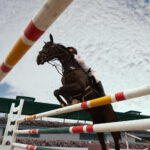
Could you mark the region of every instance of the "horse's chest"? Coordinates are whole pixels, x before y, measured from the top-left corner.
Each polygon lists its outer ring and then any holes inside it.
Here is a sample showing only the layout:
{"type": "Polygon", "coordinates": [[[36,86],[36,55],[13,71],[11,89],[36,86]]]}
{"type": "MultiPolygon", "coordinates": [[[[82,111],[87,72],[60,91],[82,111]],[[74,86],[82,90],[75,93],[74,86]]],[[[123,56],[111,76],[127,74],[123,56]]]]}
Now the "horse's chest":
{"type": "Polygon", "coordinates": [[[74,78],[72,76],[68,75],[66,77],[62,77],[62,83],[63,85],[68,84],[72,84],[70,83],[74,82],[74,78]]]}

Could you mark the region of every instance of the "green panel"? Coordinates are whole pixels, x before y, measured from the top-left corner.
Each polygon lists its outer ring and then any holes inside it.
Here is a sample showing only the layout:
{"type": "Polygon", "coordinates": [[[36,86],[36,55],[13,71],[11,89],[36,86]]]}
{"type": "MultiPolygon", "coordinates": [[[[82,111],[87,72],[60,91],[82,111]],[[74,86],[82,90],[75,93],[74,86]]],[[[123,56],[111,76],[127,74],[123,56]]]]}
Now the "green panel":
{"type": "Polygon", "coordinates": [[[41,147],[37,147],[36,150],[60,150],[60,149],[48,148],[41,147]]]}
{"type": "Polygon", "coordinates": [[[81,133],[80,136],[80,140],[98,140],[98,138],[97,134],[93,133],[81,133]]]}
{"type": "Polygon", "coordinates": [[[116,114],[118,118],[118,120],[122,121],[131,120],[143,119],[150,118],[150,116],[140,115],[133,114],[127,113],[123,113],[117,112],[116,114]]]}
{"type": "Polygon", "coordinates": [[[51,128],[43,129],[39,129],[38,132],[39,134],[43,134],[56,133],[56,134],[59,133],[71,133],[69,131],[69,127],[63,127],[61,128],[51,128]]]}

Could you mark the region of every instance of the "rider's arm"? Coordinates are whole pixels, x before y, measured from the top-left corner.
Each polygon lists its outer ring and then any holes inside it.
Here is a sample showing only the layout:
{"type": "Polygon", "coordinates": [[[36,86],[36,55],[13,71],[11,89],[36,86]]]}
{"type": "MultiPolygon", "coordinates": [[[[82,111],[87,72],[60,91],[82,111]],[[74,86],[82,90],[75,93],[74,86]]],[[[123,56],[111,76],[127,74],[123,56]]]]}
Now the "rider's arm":
{"type": "Polygon", "coordinates": [[[78,54],[75,54],[74,57],[75,59],[78,63],[84,70],[85,72],[89,72],[87,71],[91,68],[86,65],[82,56],[78,54]]]}
{"type": "Polygon", "coordinates": [[[86,65],[84,60],[82,56],[78,54],[74,54],[74,57],[75,59],[78,63],[84,70],[86,73],[87,71],[89,76],[93,76],[95,79],[97,84],[98,81],[99,82],[98,76],[96,72],[97,71],[95,71],[86,65]]]}

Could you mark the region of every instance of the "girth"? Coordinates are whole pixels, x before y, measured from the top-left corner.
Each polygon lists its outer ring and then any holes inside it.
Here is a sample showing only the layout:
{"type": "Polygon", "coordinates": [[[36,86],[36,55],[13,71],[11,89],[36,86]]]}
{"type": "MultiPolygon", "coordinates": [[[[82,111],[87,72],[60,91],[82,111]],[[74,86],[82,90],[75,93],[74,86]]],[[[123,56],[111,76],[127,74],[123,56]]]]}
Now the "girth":
{"type": "Polygon", "coordinates": [[[73,66],[70,66],[68,71],[62,73],[65,75],[69,74],[70,73],[75,70],[79,70],[81,68],[77,68],[73,66]]]}
{"type": "Polygon", "coordinates": [[[85,92],[81,92],[77,94],[72,96],[73,99],[81,99],[83,103],[85,100],[86,102],[85,98],[90,94],[93,92],[93,88],[90,87],[92,86],[87,86],[84,91],[85,92]]]}

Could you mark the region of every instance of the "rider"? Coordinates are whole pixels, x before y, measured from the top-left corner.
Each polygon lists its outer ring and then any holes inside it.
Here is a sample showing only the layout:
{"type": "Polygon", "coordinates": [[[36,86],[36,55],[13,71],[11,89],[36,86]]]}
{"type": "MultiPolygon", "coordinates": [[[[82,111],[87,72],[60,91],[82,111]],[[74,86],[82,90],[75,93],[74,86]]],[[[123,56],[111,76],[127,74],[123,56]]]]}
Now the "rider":
{"type": "Polygon", "coordinates": [[[85,64],[84,60],[81,55],[77,53],[77,50],[73,47],[68,47],[68,49],[67,47],[68,51],[72,53],[74,57],[74,58],[83,69],[84,71],[88,73],[88,75],[92,80],[93,83],[91,84],[94,86],[95,90],[97,90],[100,95],[100,96],[104,96],[105,94],[101,81],[98,79],[96,71],[95,71],[89,67],[85,64]]]}

